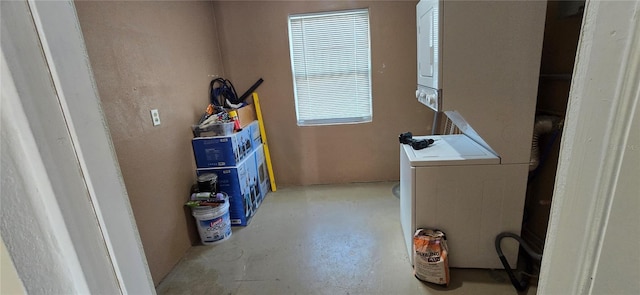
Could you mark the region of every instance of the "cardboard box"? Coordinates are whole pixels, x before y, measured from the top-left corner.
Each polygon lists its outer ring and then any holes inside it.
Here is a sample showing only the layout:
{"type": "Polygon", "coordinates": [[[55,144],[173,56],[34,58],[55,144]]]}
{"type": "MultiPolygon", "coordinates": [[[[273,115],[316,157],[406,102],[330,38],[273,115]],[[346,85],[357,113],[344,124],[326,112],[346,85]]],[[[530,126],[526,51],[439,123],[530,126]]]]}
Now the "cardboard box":
{"type": "Polygon", "coordinates": [[[264,199],[266,195],[270,190],[270,184],[268,171],[264,149],[264,146],[261,144],[259,144],[256,149],[256,154],[255,159],[257,168],[258,180],[260,191],[261,199],[264,199]]]}
{"type": "Polygon", "coordinates": [[[253,149],[255,150],[258,146],[262,144],[261,134],[260,132],[259,125],[258,121],[254,121],[246,127],[248,128],[251,136],[252,144],[253,149]]]}
{"type": "Polygon", "coordinates": [[[258,180],[258,173],[256,165],[256,152],[253,151],[236,166],[209,168],[201,168],[197,169],[197,176],[206,173],[214,173],[218,176],[217,181],[218,190],[228,194],[230,203],[230,214],[231,224],[235,226],[247,226],[254,215],[262,201],[258,180]]]}
{"type": "Polygon", "coordinates": [[[204,137],[199,137],[192,139],[192,145],[197,168],[219,167],[230,166],[235,166],[253,150],[250,129],[243,129],[242,131],[226,136],[204,137]]]}
{"type": "Polygon", "coordinates": [[[245,128],[254,121],[258,119],[257,118],[254,105],[253,104],[249,104],[236,110],[237,112],[240,123],[241,128],[245,128]]]}

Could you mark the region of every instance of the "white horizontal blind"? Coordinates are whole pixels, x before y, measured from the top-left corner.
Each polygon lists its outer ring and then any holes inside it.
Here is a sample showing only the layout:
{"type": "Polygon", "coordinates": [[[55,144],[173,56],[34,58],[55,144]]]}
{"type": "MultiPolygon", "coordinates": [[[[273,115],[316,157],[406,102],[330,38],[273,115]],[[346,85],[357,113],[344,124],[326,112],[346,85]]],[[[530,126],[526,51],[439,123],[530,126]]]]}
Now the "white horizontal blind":
{"type": "Polygon", "coordinates": [[[368,122],[372,121],[371,80],[369,26],[369,15],[367,9],[337,12],[295,15],[289,16],[289,36],[297,120],[299,126],[368,122]]]}

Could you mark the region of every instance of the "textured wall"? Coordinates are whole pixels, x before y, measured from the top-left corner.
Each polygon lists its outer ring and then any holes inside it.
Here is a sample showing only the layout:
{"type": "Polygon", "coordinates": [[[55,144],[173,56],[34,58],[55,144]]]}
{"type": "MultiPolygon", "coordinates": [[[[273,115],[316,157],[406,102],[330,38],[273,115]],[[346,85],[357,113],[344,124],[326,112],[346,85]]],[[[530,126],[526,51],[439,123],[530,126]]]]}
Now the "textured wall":
{"type": "Polygon", "coordinates": [[[26,293],[24,286],[18,275],[13,262],[9,254],[3,241],[0,238],[0,270],[2,273],[2,285],[0,285],[0,293],[5,294],[11,294],[22,295],[26,293]]]}
{"type": "Polygon", "coordinates": [[[430,134],[433,113],[415,100],[416,74],[416,48],[415,1],[215,1],[214,5],[224,65],[228,78],[232,80],[238,92],[244,92],[261,76],[265,81],[257,90],[260,96],[277,185],[297,185],[392,180],[399,179],[399,153],[398,134],[409,130],[416,134],[430,134]],[[290,60],[287,22],[289,14],[359,8],[368,8],[370,13],[373,119],[371,123],[347,125],[309,127],[298,127],[296,121],[290,60]]]}
{"type": "Polygon", "coordinates": [[[153,279],[156,284],[166,275],[189,247],[194,239],[191,218],[182,206],[195,176],[193,158],[190,143],[191,136],[190,125],[197,121],[207,102],[207,87],[212,75],[222,75],[215,21],[211,2],[105,2],[93,2],[77,1],[76,5],[100,96],[138,227],[153,279]],[[158,109],[162,122],[160,126],[152,127],[149,109],[158,109]]]}

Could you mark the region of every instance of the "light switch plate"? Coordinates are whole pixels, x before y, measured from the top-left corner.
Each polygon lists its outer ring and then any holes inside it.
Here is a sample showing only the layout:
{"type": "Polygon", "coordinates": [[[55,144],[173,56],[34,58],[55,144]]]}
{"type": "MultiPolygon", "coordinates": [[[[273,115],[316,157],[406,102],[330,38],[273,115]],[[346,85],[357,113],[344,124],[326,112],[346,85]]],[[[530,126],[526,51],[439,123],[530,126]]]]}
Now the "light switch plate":
{"type": "Polygon", "coordinates": [[[157,126],[161,124],[159,113],[157,109],[153,109],[150,111],[152,120],[153,126],[157,126]]]}

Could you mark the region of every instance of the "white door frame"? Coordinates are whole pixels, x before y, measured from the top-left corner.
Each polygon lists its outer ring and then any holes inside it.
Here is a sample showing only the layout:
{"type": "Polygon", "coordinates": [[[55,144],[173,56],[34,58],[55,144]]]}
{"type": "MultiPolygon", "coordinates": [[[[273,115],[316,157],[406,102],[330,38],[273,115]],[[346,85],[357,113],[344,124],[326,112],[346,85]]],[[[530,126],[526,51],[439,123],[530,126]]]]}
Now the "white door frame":
{"type": "Polygon", "coordinates": [[[155,289],[150,274],[106,122],[103,114],[74,4],[70,1],[30,1],[2,1],[2,189],[2,236],[28,293],[85,294],[90,293],[155,294],[155,289]],[[38,226],[25,227],[34,221],[38,226]]]}
{"type": "MultiPolygon", "coordinates": [[[[637,184],[622,180],[640,176],[640,165],[631,165],[634,173],[621,175],[622,160],[626,155],[627,159],[637,158],[639,147],[626,144],[631,135],[640,133],[640,127],[632,124],[634,116],[638,116],[638,98],[640,86],[640,40],[639,1],[587,1],[571,88],[548,229],[544,251],[538,290],[539,294],[591,294],[593,290],[593,280],[598,276],[598,263],[603,250],[612,251],[617,249],[602,249],[612,202],[616,199],[626,203],[627,197],[638,197],[637,184]],[[619,195],[626,194],[635,189],[635,196],[619,195]],[[615,189],[625,187],[620,192],[615,189]]],[[[629,291],[630,282],[639,279],[628,276],[636,275],[640,265],[620,265],[617,273],[614,292],[620,294],[639,291],[629,291]]],[[[637,246],[635,251],[614,254],[625,256],[630,263],[638,260],[637,246]]],[[[632,240],[621,240],[613,243],[640,243],[632,240]]],[[[640,224],[630,224],[629,228],[638,228],[640,224]]]]}

